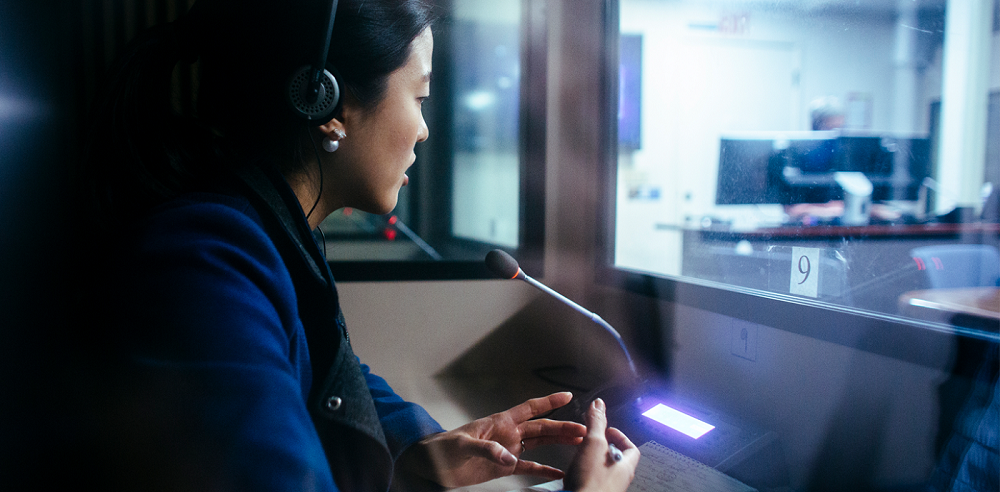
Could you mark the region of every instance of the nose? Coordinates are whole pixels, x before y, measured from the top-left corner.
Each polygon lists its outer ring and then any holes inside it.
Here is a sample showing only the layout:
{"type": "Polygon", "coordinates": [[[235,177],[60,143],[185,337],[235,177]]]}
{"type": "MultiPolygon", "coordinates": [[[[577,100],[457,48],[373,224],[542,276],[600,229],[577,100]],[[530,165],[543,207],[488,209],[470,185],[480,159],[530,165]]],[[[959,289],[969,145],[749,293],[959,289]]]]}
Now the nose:
{"type": "Polygon", "coordinates": [[[417,142],[423,142],[428,138],[429,134],[429,130],[424,119],[421,114],[420,121],[420,125],[418,131],[417,142]]]}

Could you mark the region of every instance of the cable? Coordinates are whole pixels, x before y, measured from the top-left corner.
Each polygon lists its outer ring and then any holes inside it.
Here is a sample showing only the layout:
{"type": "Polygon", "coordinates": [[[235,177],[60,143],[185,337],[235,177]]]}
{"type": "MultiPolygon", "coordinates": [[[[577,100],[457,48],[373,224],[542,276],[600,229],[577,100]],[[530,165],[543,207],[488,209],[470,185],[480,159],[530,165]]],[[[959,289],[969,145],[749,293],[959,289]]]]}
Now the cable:
{"type": "Polygon", "coordinates": [[[321,238],[322,244],[322,253],[324,261],[328,261],[327,254],[327,243],[325,233],[321,227],[317,227],[317,231],[319,232],[321,238]]]}
{"type": "MultiPolygon", "coordinates": [[[[320,154],[314,137],[311,132],[309,127],[305,127],[307,134],[308,135],[313,148],[319,170],[319,189],[318,194],[314,203],[309,211],[306,215],[307,220],[309,219],[316,208],[319,202],[323,192],[323,181],[324,183],[323,168],[321,161],[320,154]]],[[[324,246],[324,256],[325,254],[325,244],[324,246]]]]}

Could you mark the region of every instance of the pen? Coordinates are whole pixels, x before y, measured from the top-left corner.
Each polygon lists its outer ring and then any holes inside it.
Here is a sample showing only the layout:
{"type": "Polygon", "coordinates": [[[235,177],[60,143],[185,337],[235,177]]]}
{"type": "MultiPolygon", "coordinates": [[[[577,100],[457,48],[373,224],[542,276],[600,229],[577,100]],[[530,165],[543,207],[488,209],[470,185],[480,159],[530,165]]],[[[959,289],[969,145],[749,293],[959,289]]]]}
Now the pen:
{"type": "Polygon", "coordinates": [[[611,459],[616,462],[620,462],[623,457],[622,451],[617,448],[614,444],[609,443],[609,450],[608,452],[611,459]]]}

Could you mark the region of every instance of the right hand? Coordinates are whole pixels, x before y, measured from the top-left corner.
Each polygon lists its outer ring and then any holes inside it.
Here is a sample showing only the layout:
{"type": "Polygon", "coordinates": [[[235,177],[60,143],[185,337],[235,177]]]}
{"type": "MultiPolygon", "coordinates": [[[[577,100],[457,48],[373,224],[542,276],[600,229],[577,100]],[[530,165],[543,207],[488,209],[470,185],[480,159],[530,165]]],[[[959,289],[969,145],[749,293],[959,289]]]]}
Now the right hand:
{"type": "Polygon", "coordinates": [[[641,453],[630,440],[617,428],[607,428],[606,405],[601,399],[596,399],[591,404],[586,415],[587,434],[566,474],[564,484],[567,490],[578,492],[624,492],[632,481],[641,453]],[[609,457],[609,442],[618,447],[623,452],[623,459],[617,462],[609,457]]]}
{"type": "Polygon", "coordinates": [[[531,461],[518,459],[524,450],[547,444],[563,444],[576,445],[582,442],[587,431],[584,426],[574,422],[565,422],[533,418],[568,404],[572,396],[568,391],[529,400],[508,410],[482,418],[453,430],[431,435],[410,447],[396,462],[400,468],[449,488],[471,485],[513,474],[534,475],[552,480],[565,477],[560,470],[531,461]]]}

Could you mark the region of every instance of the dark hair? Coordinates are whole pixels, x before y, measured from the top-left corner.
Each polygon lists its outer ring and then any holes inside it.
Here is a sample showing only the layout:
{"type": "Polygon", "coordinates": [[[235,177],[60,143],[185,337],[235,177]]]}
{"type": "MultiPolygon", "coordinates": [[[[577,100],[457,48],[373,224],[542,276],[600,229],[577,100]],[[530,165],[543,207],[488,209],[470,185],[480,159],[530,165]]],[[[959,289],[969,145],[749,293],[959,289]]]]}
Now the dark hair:
{"type": "MultiPolygon", "coordinates": [[[[173,23],[149,29],[132,41],[113,67],[93,110],[91,133],[82,168],[88,217],[113,228],[138,216],[162,201],[187,191],[196,190],[233,167],[253,165],[288,172],[302,166],[302,140],[310,123],[298,119],[289,108],[285,98],[287,80],[297,68],[314,62],[325,32],[327,0],[302,0],[283,2],[260,0],[199,0],[187,15],[173,23]],[[195,110],[184,115],[174,108],[173,71],[178,62],[193,63],[196,59],[195,110]]],[[[412,40],[434,22],[435,14],[429,0],[340,0],[328,58],[343,84],[344,94],[365,108],[374,108],[384,99],[389,74],[406,64],[412,40]]]]}

